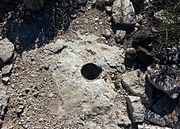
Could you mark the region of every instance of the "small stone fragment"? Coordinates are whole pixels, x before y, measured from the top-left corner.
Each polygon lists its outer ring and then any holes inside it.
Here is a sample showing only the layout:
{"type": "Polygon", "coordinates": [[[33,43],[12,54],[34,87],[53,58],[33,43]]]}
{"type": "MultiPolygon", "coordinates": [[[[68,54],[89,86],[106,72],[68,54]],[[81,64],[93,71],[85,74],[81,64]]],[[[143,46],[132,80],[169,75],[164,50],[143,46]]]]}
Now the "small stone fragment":
{"type": "Polygon", "coordinates": [[[11,77],[3,77],[2,80],[3,83],[6,84],[9,82],[10,78],[11,77]]]}
{"type": "Polygon", "coordinates": [[[117,30],[115,36],[115,38],[117,43],[121,43],[125,37],[126,33],[126,31],[121,30],[117,30]]]}
{"type": "Polygon", "coordinates": [[[110,38],[111,36],[111,31],[109,29],[105,29],[104,34],[103,34],[105,38],[110,38]]]}
{"type": "Polygon", "coordinates": [[[13,44],[6,38],[2,40],[0,40],[0,67],[1,67],[6,63],[9,61],[10,61],[11,57],[12,58],[14,54],[14,49],[15,49],[13,44]]]}
{"type": "Polygon", "coordinates": [[[2,74],[3,76],[9,74],[10,74],[11,70],[12,72],[13,65],[11,64],[9,65],[7,65],[2,68],[2,74]]]}
{"type": "Polygon", "coordinates": [[[130,113],[131,117],[133,123],[140,123],[144,121],[144,117],[145,109],[141,102],[141,98],[140,97],[132,96],[128,96],[127,99],[128,109],[130,113]]]}
{"type": "Polygon", "coordinates": [[[145,113],[145,119],[150,122],[161,126],[165,126],[166,124],[164,118],[157,114],[149,110],[145,113]]]}

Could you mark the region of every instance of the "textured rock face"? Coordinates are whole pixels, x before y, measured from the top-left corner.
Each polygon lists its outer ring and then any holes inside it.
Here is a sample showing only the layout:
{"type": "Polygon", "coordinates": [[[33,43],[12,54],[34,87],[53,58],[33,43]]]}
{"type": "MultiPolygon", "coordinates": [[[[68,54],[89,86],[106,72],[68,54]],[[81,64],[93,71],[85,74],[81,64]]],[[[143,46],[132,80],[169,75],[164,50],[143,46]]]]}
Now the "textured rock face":
{"type": "Polygon", "coordinates": [[[139,70],[134,70],[136,71],[131,71],[126,73],[122,75],[122,83],[126,88],[128,90],[131,92],[133,92],[131,93],[138,96],[142,96],[141,97],[145,94],[145,85],[144,87],[145,83],[145,74],[139,70]]]}
{"type": "Polygon", "coordinates": [[[164,119],[164,118],[157,114],[149,110],[148,110],[145,115],[145,119],[148,121],[161,126],[165,126],[166,124],[165,120],[164,119]]]}
{"type": "Polygon", "coordinates": [[[112,16],[115,23],[126,24],[132,24],[136,23],[134,21],[134,17],[135,13],[134,8],[130,0],[116,0],[113,2],[112,11],[113,12],[112,16]]]}
{"type": "Polygon", "coordinates": [[[15,49],[13,44],[6,38],[2,40],[0,40],[0,66],[1,66],[8,62],[8,60],[9,62],[11,58],[12,58],[14,54],[14,49],[15,49]]]}
{"type": "Polygon", "coordinates": [[[37,10],[41,9],[43,5],[45,0],[24,0],[24,3],[26,6],[28,8],[35,11],[36,10],[37,10]]]}
{"type": "Polygon", "coordinates": [[[138,125],[138,129],[172,129],[167,127],[162,127],[154,125],[142,124],[144,125],[138,125]]]}
{"type": "Polygon", "coordinates": [[[128,108],[131,115],[132,121],[134,123],[142,123],[144,120],[145,107],[142,105],[140,97],[132,96],[128,96],[127,99],[128,108]]]}
{"type": "Polygon", "coordinates": [[[81,39],[71,42],[66,42],[63,40],[57,40],[56,43],[45,46],[45,51],[50,54],[47,60],[51,60],[51,68],[54,72],[52,74],[57,86],[59,89],[59,93],[62,98],[63,104],[59,106],[59,111],[57,112],[62,119],[65,116],[70,115],[72,120],[77,123],[80,119],[84,121],[84,127],[106,129],[114,128],[118,128],[118,125],[124,124],[127,126],[129,126],[131,122],[129,119],[127,114],[124,114],[123,110],[127,110],[125,105],[122,104],[122,98],[117,100],[118,94],[113,90],[114,84],[108,78],[108,73],[110,72],[112,73],[121,70],[120,64],[124,61],[123,54],[122,56],[123,51],[119,50],[118,47],[111,47],[107,45],[97,43],[97,37],[92,35],[88,36],[84,36],[80,35],[81,39]],[[101,67],[102,71],[99,76],[92,79],[94,73],[93,73],[95,66],[101,67]],[[82,72],[82,67],[88,66],[88,69],[82,72]],[[102,122],[102,126],[97,124],[98,122],[102,122]],[[85,76],[81,75],[85,72],[87,72],[85,76]],[[93,66],[85,64],[95,64],[93,66]],[[55,55],[51,55],[51,53],[56,53],[55,55]],[[90,79],[85,77],[87,76],[91,77],[90,79]],[[112,119],[108,117],[112,115],[112,119]],[[104,124],[108,122],[110,124],[104,124]]]}
{"type": "Polygon", "coordinates": [[[177,98],[179,93],[180,93],[180,71],[178,70],[176,70],[168,66],[163,66],[155,65],[157,66],[148,67],[148,76],[147,76],[150,83],[152,83],[156,88],[161,90],[165,92],[170,96],[173,98],[177,98]]]}
{"type": "MultiPolygon", "coordinates": [[[[7,107],[8,99],[9,98],[6,94],[6,89],[0,82],[0,121],[3,119],[6,107],[7,107]]],[[[1,126],[1,121],[0,124],[1,126]]]]}

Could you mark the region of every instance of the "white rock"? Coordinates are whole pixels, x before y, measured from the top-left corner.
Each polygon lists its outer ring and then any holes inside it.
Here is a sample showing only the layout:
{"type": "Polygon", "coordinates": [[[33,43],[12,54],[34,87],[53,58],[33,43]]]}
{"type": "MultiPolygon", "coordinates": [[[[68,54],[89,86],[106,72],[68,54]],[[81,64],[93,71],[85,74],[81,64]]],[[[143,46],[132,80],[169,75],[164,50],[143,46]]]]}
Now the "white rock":
{"type": "Polygon", "coordinates": [[[11,64],[9,65],[7,65],[2,68],[2,75],[6,75],[10,73],[13,67],[13,65],[11,64]]]}
{"type": "Polygon", "coordinates": [[[3,77],[2,80],[3,83],[6,84],[9,82],[10,78],[11,77],[3,77]]]}
{"type": "Polygon", "coordinates": [[[13,44],[6,38],[2,40],[0,40],[0,66],[1,66],[5,63],[6,63],[12,58],[14,53],[14,49],[15,49],[13,44]]]}

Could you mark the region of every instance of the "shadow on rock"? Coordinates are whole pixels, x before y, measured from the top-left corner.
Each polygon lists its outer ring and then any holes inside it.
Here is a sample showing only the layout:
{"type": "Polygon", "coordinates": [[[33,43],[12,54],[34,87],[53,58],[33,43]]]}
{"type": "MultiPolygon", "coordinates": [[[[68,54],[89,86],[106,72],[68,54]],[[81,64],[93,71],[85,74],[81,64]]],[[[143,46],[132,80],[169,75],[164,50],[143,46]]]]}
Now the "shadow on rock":
{"type": "Polygon", "coordinates": [[[48,43],[52,40],[57,36],[58,32],[64,32],[68,29],[71,22],[74,18],[73,16],[78,12],[79,7],[75,2],[67,0],[63,0],[59,2],[58,0],[54,0],[52,1],[47,1],[42,9],[38,11],[32,11],[25,9],[24,5],[25,4],[14,1],[12,3],[8,3],[0,2],[0,10],[2,18],[0,20],[6,24],[4,25],[3,26],[3,38],[7,38],[12,42],[15,44],[18,53],[22,53],[23,51],[27,51],[41,46],[48,43]]]}

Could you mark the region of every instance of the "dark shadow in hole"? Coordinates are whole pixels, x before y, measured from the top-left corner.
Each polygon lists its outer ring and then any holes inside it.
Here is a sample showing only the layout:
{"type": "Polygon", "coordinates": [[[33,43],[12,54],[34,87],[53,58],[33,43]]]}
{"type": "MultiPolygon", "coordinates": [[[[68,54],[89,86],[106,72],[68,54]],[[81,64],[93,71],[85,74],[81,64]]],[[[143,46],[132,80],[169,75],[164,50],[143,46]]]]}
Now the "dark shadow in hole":
{"type": "Polygon", "coordinates": [[[6,18],[6,22],[3,26],[2,37],[4,38],[8,38],[9,40],[15,44],[18,53],[22,53],[24,51],[29,51],[29,50],[37,48],[49,43],[51,41],[59,34],[63,33],[67,31],[71,22],[74,18],[74,14],[77,14],[79,10],[80,6],[73,0],[55,0],[51,1],[47,0],[45,3],[44,7],[40,10],[36,11],[31,11],[26,9],[24,6],[23,2],[14,1],[10,3],[0,2],[0,22],[4,22],[6,18]]]}
{"type": "Polygon", "coordinates": [[[102,68],[101,68],[96,65],[92,63],[87,63],[89,64],[84,65],[81,70],[81,74],[84,75],[82,76],[89,80],[93,80],[99,77],[99,76],[102,72],[102,68]]]}

